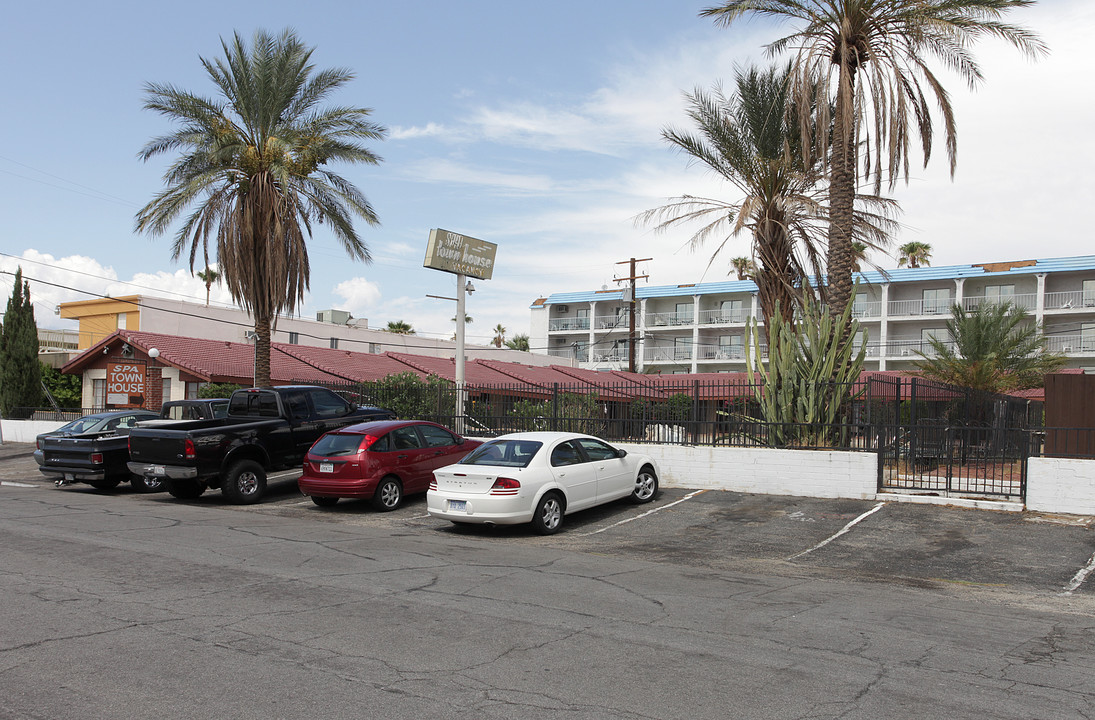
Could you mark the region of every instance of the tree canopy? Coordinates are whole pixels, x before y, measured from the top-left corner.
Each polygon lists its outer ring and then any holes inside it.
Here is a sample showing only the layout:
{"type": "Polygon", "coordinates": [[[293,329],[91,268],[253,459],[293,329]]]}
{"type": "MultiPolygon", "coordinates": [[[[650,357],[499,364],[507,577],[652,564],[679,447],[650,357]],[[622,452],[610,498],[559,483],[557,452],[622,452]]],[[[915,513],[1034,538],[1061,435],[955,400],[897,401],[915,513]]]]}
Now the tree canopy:
{"type": "Polygon", "coordinates": [[[23,279],[21,266],[15,273],[13,290],[7,304],[0,336],[0,411],[6,417],[14,417],[25,409],[35,408],[41,405],[42,397],[41,370],[38,356],[39,346],[37,330],[28,282],[23,279]]]}

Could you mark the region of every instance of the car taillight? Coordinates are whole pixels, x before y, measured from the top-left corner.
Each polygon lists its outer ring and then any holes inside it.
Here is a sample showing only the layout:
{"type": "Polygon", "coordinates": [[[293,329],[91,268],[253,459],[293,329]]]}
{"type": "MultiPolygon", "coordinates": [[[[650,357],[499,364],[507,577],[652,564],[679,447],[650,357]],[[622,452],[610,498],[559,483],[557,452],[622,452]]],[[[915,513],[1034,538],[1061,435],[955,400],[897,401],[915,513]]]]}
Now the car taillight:
{"type": "Polygon", "coordinates": [[[36,449],[41,450],[43,449],[44,441],[44,440],[40,438],[36,440],[36,449]]]}
{"type": "Polygon", "coordinates": [[[491,487],[489,494],[494,495],[517,495],[520,488],[520,483],[516,479],[499,477],[491,487]]]}
{"type": "Polygon", "coordinates": [[[369,449],[379,438],[378,436],[374,436],[366,434],[363,438],[359,446],[359,451],[364,451],[369,449]]]}
{"type": "Polygon", "coordinates": [[[103,453],[93,453],[90,455],[90,459],[93,464],[103,464],[103,453]]]}
{"type": "Polygon", "coordinates": [[[187,438],[184,443],[184,455],[185,459],[192,460],[196,458],[196,449],[194,444],[191,439],[187,438]]]}
{"type": "Polygon", "coordinates": [[[431,479],[428,487],[428,490],[432,491],[436,491],[438,488],[436,478],[432,478],[434,479],[431,479]]]}

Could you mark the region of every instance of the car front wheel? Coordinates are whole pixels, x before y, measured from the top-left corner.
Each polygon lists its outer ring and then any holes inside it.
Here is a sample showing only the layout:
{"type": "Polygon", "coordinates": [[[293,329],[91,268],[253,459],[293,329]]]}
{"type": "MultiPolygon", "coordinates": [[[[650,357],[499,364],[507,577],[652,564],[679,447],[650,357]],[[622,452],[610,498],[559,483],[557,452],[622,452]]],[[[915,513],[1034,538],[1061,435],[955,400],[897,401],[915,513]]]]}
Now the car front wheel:
{"type": "Polygon", "coordinates": [[[653,470],[648,466],[644,466],[640,471],[636,479],[634,488],[630,498],[633,502],[638,504],[650,502],[656,496],[659,486],[658,479],[653,470]]]}
{"type": "Polygon", "coordinates": [[[557,493],[547,493],[540,500],[535,510],[532,521],[532,526],[539,534],[548,535],[558,532],[562,525],[564,513],[563,508],[563,501],[557,493]]]}

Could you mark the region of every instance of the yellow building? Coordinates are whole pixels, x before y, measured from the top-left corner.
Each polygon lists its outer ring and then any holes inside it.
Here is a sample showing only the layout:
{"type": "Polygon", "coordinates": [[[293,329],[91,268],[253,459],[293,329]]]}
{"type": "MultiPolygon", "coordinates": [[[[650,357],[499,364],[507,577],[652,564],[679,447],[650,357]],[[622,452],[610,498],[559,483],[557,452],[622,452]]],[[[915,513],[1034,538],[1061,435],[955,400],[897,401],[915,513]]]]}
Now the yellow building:
{"type": "Polygon", "coordinates": [[[85,350],[118,330],[140,330],[140,296],[132,295],[113,298],[109,297],[91,300],[64,303],[59,306],[59,317],[66,319],[77,319],[79,324],[79,334],[78,349],[85,350]]]}

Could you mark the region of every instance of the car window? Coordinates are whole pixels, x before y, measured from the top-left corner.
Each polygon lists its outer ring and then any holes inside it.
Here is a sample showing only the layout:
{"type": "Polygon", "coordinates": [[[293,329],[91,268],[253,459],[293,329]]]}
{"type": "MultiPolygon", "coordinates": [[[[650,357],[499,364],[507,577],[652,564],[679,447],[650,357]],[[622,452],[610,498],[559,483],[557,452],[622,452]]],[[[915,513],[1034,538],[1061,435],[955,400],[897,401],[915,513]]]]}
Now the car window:
{"type": "Polygon", "coordinates": [[[614,459],[618,457],[618,452],[612,447],[602,441],[588,438],[583,438],[576,441],[586,453],[591,461],[614,459]]]}
{"type": "Polygon", "coordinates": [[[512,467],[527,467],[542,446],[542,442],[527,440],[494,440],[483,444],[459,461],[459,464],[474,465],[492,465],[512,467]]]}
{"type": "Polygon", "coordinates": [[[432,425],[419,425],[418,429],[425,440],[427,447],[441,447],[456,445],[456,439],[454,435],[446,430],[432,425]]]}
{"type": "Polygon", "coordinates": [[[285,392],[284,401],[288,406],[294,418],[307,418],[310,413],[307,396],[303,391],[297,390],[285,392]]]}
{"type": "Polygon", "coordinates": [[[390,435],[383,435],[376,440],[368,449],[371,452],[389,452],[391,449],[390,435]]]}
{"type": "Polygon", "coordinates": [[[104,425],[103,430],[106,431],[112,431],[118,428],[121,422],[121,418],[114,418],[109,421],[104,425]]]}
{"type": "Polygon", "coordinates": [[[392,450],[418,449],[421,445],[418,435],[413,426],[410,427],[403,427],[392,430],[389,434],[392,450]]]}
{"type": "Polygon", "coordinates": [[[577,447],[576,447],[569,441],[556,446],[552,451],[550,461],[551,465],[556,467],[576,464],[584,462],[577,447]]]}
{"type": "Polygon", "coordinates": [[[347,402],[333,392],[326,390],[315,390],[310,393],[315,412],[317,417],[339,417],[347,414],[350,408],[347,402]]]}
{"type": "Polygon", "coordinates": [[[228,402],[226,401],[216,403],[212,404],[212,414],[214,418],[222,418],[227,416],[228,410],[228,402]]]}
{"type": "Polygon", "coordinates": [[[310,451],[314,455],[329,457],[343,455],[356,454],[364,437],[358,434],[348,434],[330,433],[321,437],[313,446],[310,451]]]}

